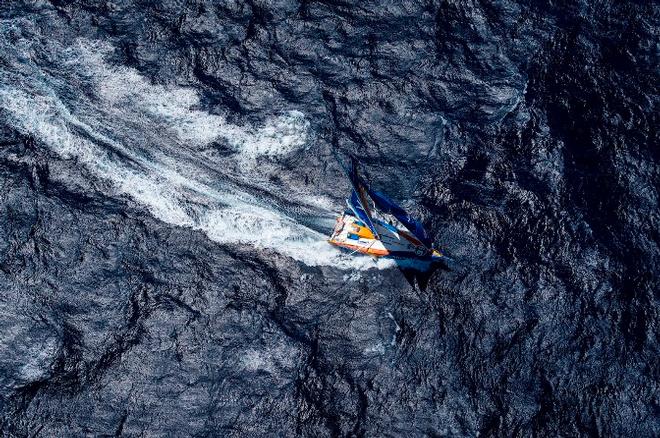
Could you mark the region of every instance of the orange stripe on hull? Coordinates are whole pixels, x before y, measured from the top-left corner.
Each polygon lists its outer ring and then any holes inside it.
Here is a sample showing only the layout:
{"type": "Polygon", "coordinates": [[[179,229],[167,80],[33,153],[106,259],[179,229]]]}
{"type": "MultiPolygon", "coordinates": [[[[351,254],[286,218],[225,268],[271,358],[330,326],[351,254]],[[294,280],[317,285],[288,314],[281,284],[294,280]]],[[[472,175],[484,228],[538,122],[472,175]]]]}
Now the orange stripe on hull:
{"type": "Polygon", "coordinates": [[[329,239],[328,242],[334,245],[359,252],[364,254],[378,256],[384,256],[389,255],[389,251],[385,250],[381,250],[365,247],[356,246],[335,241],[329,239]]]}

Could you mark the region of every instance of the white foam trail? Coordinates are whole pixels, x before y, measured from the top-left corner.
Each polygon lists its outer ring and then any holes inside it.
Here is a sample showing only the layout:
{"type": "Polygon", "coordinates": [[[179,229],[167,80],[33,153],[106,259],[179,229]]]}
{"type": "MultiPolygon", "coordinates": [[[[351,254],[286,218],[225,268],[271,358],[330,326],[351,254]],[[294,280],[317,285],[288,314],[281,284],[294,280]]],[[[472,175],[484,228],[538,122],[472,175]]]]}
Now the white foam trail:
{"type": "Polygon", "coordinates": [[[219,139],[225,139],[245,158],[255,159],[264,156],[279,156],[287,154],[306,144],[309,122],[300,111],[292,111],[278,118],[270,119],[262,128],[241,127],[228,123],[224,117],[199,110],[200,102],[198,93],[191,88],[175,87],[153,84],[132,68],[107,64],[104,59],[115,50],[108,44],[86,40],[77,40],[76,45],[64,51],[67,57],[66,63],[77,68],[83,68],[96,85],[99,97],[104,100],[103,104],[113,108],[115,115],[120,117],[130,112],[140,118],[155,118],[159,124],[174,130],[178,138],[189,146],[202,146],[219,139]]]}
{"type": "MultiPolygon", "coordinates": [[[[32,44],[25,44],[29,53],[16,53],[13,57],[3,56],[17,67],[0,71],[0,102],[2,113],[16,129],[34,136],[63,158],[75,159],[98,177],[110,182],[118,194],[125,194],[148,209],[154,216],[167,223],[203,231],[214,241],[276,251],[312,266],[330,265],[343,269],[387,268],[394,265],[389,261],[374,262],[366,257],[348,257],[327,243],[324,236],[286,216],[248,193],[218,183],[196,160],[244,171],[258,183],[257,162],[265,160],[274,167],[278,158],[294,152],[306,145],[309,123],[301,112],[293,112],[269,120],[260,128],[229,124],[224,117],[199,110],[200,100],[193,89],[153,84],[132,69],[108,64],[104,59],[113,49],[105,44],[80,40],[73,46],[64,49],[51,41],[47,48],[51,62],[59,63],[56,76],[46,73],[29,51],[32,44]],[[237,152],[232,157],[212,160],[202,153],[195,155],[210,143],[223,140],[237,152]],[[190,160],[181,160],[184,152],[189,155],[190,160]]],[[[6,52],[17,49],[0,33],[0,48],[6,52]]]]}

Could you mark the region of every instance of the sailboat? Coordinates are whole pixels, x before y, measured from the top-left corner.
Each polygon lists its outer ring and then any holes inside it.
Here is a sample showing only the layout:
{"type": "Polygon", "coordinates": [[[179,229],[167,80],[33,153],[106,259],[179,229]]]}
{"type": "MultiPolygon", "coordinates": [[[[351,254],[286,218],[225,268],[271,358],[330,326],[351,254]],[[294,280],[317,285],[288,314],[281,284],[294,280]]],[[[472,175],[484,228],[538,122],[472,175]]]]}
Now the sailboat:
{"type": "Polygon", "coordinates": [[[356,158],[351,158],[351,166],[349,170],[342,164],[352,185],[351,195],[346,201],[348,208],[338,217],[332,234],[328,240],[330,244],[358,253],[379,257],[433,261],[443,259],[444,255],[433,247],[432,241],[422,224],[417,220],[413,218],[401,207],[381,192],[372,189],[366,181],[359,175],[357,162],[356,158]]]}

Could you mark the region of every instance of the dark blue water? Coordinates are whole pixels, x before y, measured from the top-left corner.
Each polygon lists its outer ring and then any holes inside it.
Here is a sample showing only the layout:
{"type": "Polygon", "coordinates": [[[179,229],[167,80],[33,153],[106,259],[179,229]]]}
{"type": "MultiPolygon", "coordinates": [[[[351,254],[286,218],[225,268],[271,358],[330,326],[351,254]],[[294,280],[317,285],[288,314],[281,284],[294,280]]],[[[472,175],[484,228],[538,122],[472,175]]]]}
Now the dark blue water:
{"type": "Polygon", "coordinates": [[[658,390],[659,157],[658,152],[658,7],[651,2],[502,2],[138,1],[8,1],[0,3],[0,435],[13,436],[659,436],[658,390]],[[454,262],[422,274],[382,261],[342,254],[325,242],[350,187],[333,155],[358,154],[371,181],[417,215],[454,262]]]}

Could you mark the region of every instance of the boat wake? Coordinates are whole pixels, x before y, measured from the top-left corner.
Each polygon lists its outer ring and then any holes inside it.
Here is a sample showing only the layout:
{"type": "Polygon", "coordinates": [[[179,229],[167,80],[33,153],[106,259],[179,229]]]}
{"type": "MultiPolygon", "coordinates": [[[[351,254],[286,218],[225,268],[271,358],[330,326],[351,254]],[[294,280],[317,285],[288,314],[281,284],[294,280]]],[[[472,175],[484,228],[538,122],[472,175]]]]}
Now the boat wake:
{"type": "Polygon", "coordinates": [[[225,117],[202,109],[199,95],[193,88],[154,84],[134,69],[113,64],[110,59],[116,52],[111,45],[87,39],[60,42],[40,33],[29,21],[5,20],[0,23],[0,60],[6,67],[0,70],[0,114],[18,130],[33,137],[63,159],[74,160],[94,177],[110,183],[111,196],[126,196],[166,223],[203,231],[210,239],[225,244],[246,244],[258,250],[273,250],[311,266],[327,265],[347,269],[387,268],[394,265],[388,261],[373,262],[370,258],[347,257],[325,241],[326,236],[310,227],[301,217],[329,217],[334,214],[325,207],[330,202],[285,184],[276,184],[267,176],[274,171],[291,172],[277,167],[282,160],[308,149],[310,124],[303,113],[294,110],[268,118],[257,127],[230,123],[225,117]],[[284,205],[279,199],[302,199],[295,205],[284,205]]]}

